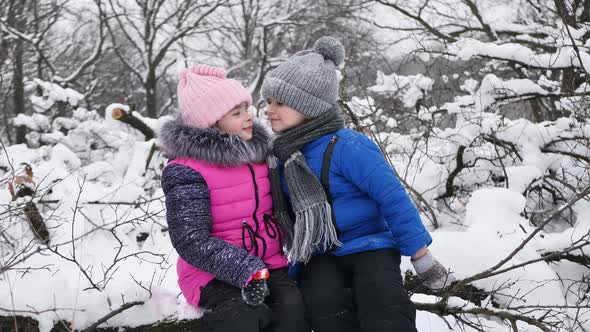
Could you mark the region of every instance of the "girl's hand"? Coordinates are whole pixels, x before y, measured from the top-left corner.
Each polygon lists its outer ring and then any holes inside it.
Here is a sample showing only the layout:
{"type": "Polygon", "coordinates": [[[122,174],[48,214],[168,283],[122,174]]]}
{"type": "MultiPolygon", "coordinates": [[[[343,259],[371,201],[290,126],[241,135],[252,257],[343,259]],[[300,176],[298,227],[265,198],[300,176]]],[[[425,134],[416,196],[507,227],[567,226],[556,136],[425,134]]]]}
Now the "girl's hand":
{"type": "Polygon", "coordinates": [[[241,291],[242,298],[246,304],[253,306],[258,306],[263,304],[265,299],[270,293],[266,280],[269,276],[269,272],[267,268],[257,272],[252,276],[251,280],[241,291]]]}

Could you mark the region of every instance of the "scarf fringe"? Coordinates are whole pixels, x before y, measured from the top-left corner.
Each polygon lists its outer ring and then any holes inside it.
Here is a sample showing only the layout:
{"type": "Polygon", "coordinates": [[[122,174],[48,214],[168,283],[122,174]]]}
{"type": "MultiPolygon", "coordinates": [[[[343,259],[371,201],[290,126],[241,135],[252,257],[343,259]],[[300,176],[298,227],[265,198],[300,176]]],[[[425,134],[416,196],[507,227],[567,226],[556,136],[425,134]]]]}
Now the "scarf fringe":
{"type": "Polygon", "coordinates": [[[287,257],[289,261],[302,262],[307,263],[311,258],[313,253],[318,250],[326,250],[334,246],[341,246],[342,244],[337,237],[337,232],[331,217],[332,213],[330,204],[326,202],[312,205],[304,210],[296,212],[296,220],[294,230],[294,236],[292,244],[287,253],[287,257]],[[323,222],[313,222],[319,220],[323,222]],[[319,227],[319,229],[314,228],[319,227]]]}

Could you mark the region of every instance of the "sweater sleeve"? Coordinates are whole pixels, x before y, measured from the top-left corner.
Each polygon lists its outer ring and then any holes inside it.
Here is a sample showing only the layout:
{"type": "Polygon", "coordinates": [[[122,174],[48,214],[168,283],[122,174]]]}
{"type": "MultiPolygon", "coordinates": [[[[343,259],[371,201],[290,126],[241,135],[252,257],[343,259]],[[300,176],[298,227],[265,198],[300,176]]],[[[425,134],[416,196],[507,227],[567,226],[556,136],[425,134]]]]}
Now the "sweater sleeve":
{"type": "Polygon", "coordinates": [[[263,261],[258,257],[249,254],[246,250],[211,235],[210,231],[212,222],[209,190],[203,177],[193,169],[179,164],[170,164],[163,170],[161,184],[166,197],[166,215],[171,241],[179,256],[188,263],[203,271],[211,273],[218,279],[239,288],[244,287],[252,274],[266,267],[263,261]]]}
{"type": "Polygon", "coordinates": [[[418,211],[401,183],[376,144],[364,135],[356,134],[355,136],[345,139],[340,150],[339,163],[342,174],[350,181],[380,205],[381,210],[401,253],[406,256],[412,256],[421,248],[430,244],[432,239],[422,222],[418,211]]]}

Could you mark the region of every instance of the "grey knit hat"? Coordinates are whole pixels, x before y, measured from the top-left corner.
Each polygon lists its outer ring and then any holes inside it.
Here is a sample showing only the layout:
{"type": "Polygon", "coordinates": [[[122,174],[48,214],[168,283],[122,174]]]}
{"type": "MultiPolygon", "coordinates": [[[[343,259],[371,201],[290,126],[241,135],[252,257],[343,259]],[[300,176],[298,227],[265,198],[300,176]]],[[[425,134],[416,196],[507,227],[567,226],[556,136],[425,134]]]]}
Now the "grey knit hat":
{"type": "Polygon", "coordinates": [[[285,104],[303,114],[308,118],[317,118],[334,107],[338,98],[339,86],[336,69],[343,61],[345,53],[343,45],[336,38],[324,36],[317,40],[312,49],[301,51],[296,54],[267,74],[261,88],[261,95],[266,99],[270,97],[285,104]]]}

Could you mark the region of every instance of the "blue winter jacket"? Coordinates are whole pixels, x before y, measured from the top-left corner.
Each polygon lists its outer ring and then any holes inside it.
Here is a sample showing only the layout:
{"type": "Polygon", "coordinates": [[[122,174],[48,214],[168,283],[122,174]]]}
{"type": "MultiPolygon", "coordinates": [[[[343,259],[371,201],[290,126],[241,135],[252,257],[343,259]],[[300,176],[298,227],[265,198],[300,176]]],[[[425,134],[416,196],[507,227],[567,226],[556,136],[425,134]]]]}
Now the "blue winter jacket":
{"type": "MultiPolygon", "coordinates": [[[[324,153],[333,135],[337,135],[339,138],[334,148],[330,166],[329,181],[339,239],[344,244],[328,252],[328,254],[339,256],[387,248],[397,248],[404,256],[411,256],[421,248],[430,244],[432,239],[422,222],[417,209],[392,169],[385,159],[377,145],[367,137],[357,132],[345,128],[334,133],[323,136],[303,146],[301,150],[309,166],[319,180],[324,153]]],[[[283,189],[288,195],[288,189],[282,176],[283,189]]]]}

